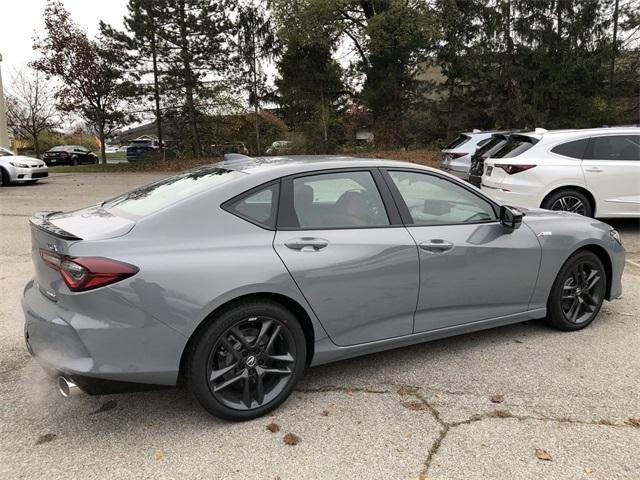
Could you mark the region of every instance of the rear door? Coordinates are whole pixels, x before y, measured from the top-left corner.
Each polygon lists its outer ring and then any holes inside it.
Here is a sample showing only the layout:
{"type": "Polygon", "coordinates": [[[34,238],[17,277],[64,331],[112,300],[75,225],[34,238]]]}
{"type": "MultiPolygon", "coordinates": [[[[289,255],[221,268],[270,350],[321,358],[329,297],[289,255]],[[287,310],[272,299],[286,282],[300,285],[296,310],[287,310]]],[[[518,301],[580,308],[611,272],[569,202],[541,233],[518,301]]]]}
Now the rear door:
{"type": "Polygon", "coordinates": [[[598,203],[596,213],[597,217],[618,216],[640,216],[640,135],[626,134],[594,136],[590,140],[582,164],[582,168],[587,186],[597,197],[598,203]]]}
{"type": "Polygon", "coordinates": [[[387,170],[386,175],[400,209],[400,213],[419,248],[421,278],[419,298],[415,318],[414,332],[425,332],[523,312],[527,310],[536,283],[541,253],[540,245],[534,233],[525,225],[513,231],[506,231],[499,223],[494,205],[471,188],[434,174],[407,170],[387,170]]]}
{"type": "Polygon", "coordinates": [[[401,222],[387,188],[378,170],[342,170],[308,174],[282,179],[278,227],[273,246],[332,340],[336,345],[351,345],[405,335],[412,334],[414,313],[418,296],[419,276],[417,248],[411,236],[401,222]]]}

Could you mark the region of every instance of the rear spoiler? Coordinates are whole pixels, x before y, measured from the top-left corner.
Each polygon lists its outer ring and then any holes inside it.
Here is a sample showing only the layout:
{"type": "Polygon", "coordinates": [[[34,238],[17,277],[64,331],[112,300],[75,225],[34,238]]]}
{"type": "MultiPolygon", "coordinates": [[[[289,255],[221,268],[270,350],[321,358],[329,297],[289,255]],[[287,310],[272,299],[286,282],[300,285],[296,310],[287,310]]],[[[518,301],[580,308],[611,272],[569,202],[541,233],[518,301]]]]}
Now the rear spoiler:
{"type": "Polygon", "coordinates": [[[57,211],[51,211],[49,212],[36,212],[30,219],[30,223],[37,228],[58,237],[69,240],[82,240],[82,239],[56,226],[49,221],[49,217],[54,214],[63,212],[57,211]]]}

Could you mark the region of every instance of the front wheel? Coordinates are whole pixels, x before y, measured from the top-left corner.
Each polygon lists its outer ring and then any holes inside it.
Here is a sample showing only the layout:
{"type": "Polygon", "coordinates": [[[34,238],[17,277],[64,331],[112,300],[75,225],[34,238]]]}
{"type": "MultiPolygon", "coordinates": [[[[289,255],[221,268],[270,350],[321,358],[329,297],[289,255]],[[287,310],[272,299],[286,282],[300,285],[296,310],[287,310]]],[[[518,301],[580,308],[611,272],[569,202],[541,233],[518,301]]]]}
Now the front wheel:
{"type": "Polygon", "coordinates": [[[186,382],[194,397],[210,413],[226,420],[247,420],[264,415],[277,407],[286,400],[301,377],[304,369],[306,356],[306,344],[303,331],[299,323],[291,312],[279,304],[268,300],[263,300],[238,304],[221,312],[204,329],[190,347],[186,367],[186,382]]]}
{"type": "Polygon", "coordinates": [[[557,276],[547,303],[547,323],[561,330],[572,331],[584,328],[590,324],[598,314],[604,299],[607,281],[605,269],[600,259],[590,251],[579,251],[566,261],[557,276]]]}

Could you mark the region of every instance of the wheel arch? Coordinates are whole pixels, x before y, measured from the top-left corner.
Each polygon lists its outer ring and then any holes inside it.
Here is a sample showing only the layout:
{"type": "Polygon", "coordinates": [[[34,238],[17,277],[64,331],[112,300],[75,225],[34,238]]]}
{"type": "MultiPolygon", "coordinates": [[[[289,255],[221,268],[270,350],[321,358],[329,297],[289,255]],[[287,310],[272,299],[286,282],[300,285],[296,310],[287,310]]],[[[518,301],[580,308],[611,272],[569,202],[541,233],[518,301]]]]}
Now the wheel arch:
{"type": "Polygon", "coordinates": [[[314,353],[315,337],[316,337],[312,321],[308,313],[300,303],[293,299],[283,294],[270,292],[260,292],[241,295],[231,299],[217,306],[196,328],[189,337],[184,347],[181,355],[178,378],[181,379],[184,369],[187,354],[192,344],[198,337],[201,331],[214,320],[217,314],[221,311],[228,308],[232,308],[235,304],[249,301],[268,300],[278,303],[292,312],[300,322],[305,337],[305,341],[307,349],[306,360],[307,366],[311,363],[314,353]]]}
{"type": "Polygon", "coordinates": [[[2,174],[5,174],[7,177],[7,184],[11,183],[11,175],[7,168],[1,165],[0,166],[0,186],[2,183],[2,174]]]}
{"type": "Polygon", "coordinates": [[[575,190],[580,192],[584,194],[590,202],[593,209],[594,217],[597,212],[598,204],[595,195],[589,190],[583,186],[572,184],[568,184],[564,185],[555,187],[550,191],[545,194],[540,202],[540,208],[545,208],[541,206],[546,202],[548,198],[557,193],[563,190],[575,190]]]}

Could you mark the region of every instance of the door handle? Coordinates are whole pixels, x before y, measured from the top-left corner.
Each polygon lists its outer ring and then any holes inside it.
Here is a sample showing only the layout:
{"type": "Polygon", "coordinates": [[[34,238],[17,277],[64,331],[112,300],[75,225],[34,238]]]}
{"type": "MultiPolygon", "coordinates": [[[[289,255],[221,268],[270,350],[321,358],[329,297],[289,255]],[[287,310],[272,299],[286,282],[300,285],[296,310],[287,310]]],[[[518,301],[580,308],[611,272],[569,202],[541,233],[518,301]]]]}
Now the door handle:
{"type": "Polygon", "coordinates": [[[604,171],[601,168],[597,167],[588,167],[590,168],[585,168],[585,171],[590,172],[598,173],[604,171]]]}
{"type": "Polygon", "coordinates": [[[329,241],[324,239],[318,238],[308,237],[304,237],[285,241],[285,246],[293,250],[304,251],[317,251],[322,249],[329,245],[329,241]]]}
{"type": "Polygon", "coordinates": [[[435,253],[444,252],[450,250],[454,247],[454,243],[440,239],[431,239],[433,240],[426,241],[419,244],[419,247],[423,250],[435,253]]]}

